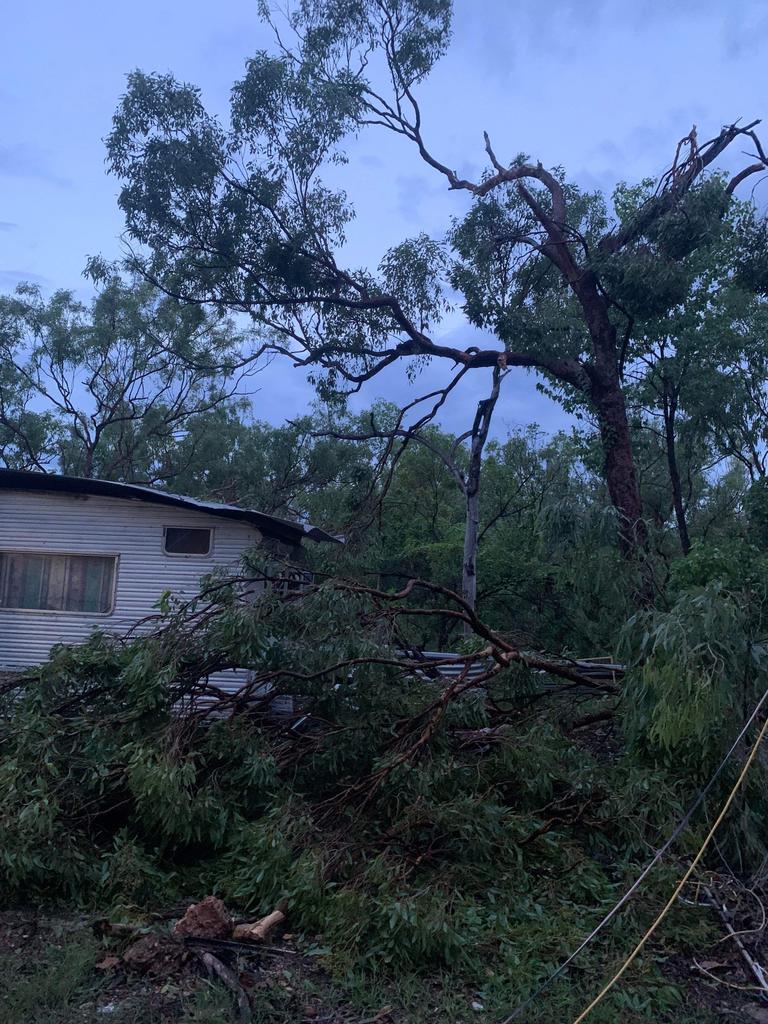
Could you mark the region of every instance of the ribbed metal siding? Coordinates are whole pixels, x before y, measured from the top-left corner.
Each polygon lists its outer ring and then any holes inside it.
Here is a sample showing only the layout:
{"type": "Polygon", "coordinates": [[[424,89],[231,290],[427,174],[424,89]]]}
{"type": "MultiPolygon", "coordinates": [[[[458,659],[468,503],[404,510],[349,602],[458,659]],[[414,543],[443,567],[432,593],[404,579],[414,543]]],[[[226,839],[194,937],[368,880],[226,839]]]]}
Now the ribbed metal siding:
{"type": "MultiPolygon", "coordinates": [[[[243,553],[261,541],[261,532],[245,523],[231,522],[199,512],[156,506],[141,501],[20,491],[0,491],[0,550],[109,554],[118,555],[117,580],[113,614],[106,616],[67,613],[0,610],[0,668],[20,668],[42,662],[54,644],[83,642],[94,628],[121,633],[155,610],[154,605],[166,589],[181,597],[193,597],[198,590],[200,578],[219,565],[236,567],[243,553]],[[169,556],[163,552],[163,526],[209,528],[213,530],[212,552],[209,556],[169,556]]],[[[225,683],[227,690],[248,678],[248,672],[233,672],[211,677],[211,681],[225,683]]]]}

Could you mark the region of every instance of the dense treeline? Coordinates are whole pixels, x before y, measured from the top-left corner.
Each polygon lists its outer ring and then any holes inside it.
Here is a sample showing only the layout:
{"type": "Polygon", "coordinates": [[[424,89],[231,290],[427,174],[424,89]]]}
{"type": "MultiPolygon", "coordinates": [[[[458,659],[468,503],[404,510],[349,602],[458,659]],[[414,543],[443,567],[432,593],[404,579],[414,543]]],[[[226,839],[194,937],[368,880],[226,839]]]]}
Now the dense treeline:
{"type": "MultiPolygon", "coordinates": [[[[5,370],[0,389],[0,449],[5,466],[140,482],[306,520],[346,537],[344,552],[313,550],[318,568],[351,574],[394,588],[410,577],[429,579],[460,592],[466,504],[451,467],[466,468],[470,444],[430,422],[418,431],[395,432],[400,410],[384,402],[354,416],[339,405],[321,405],[279,427],[255,420],[240,369],[243,342],[229,321],[209,319],[196,307],[181,306],[150,287],[114,275],[101,287],[89,308],[63,293],[48,300],[27,287],[0,301],[5,370]]],[[[747,566],[768,539],[764,525],[767,428],[761,413],[768,363],[768,348],[763,342],[764,302],[754,291],[721,297],[699,308],[680,305],[652,359],[646,355],[630,363],[627,386],[640,491],[650,540],[644,562],[652,572],[655,604],[668,606],[670,580],[686,572],[682,561],[690,551],[697,565],[729,561],[747,566]]],[[[614,653],[623,624],[633,610],[638,567],[618,557],[618,526],[601,470],[600,442],[586,410],[578,410],[572,432],[547,436],[535,427],[486,441],[480,473],[477,608],[492,625],[527,637],[530,643],[577,654],[614,653]]],[[[428,637],[440,646],[456,642],[456,632],[428,637]]]]}

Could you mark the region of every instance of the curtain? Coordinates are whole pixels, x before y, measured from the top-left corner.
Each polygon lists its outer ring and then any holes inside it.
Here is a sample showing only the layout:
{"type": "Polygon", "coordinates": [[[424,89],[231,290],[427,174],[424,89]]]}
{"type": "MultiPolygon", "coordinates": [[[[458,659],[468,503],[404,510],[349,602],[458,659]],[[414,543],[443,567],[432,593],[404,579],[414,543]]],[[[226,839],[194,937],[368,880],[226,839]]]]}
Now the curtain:
{"type": "Polygon", "coordinates": [[[17,552],[0,552],[0,607],[19,609],[83,612],[106,614],[112,610],[116,559],[112,557],[68,554],[52,554],[17,552]]]}

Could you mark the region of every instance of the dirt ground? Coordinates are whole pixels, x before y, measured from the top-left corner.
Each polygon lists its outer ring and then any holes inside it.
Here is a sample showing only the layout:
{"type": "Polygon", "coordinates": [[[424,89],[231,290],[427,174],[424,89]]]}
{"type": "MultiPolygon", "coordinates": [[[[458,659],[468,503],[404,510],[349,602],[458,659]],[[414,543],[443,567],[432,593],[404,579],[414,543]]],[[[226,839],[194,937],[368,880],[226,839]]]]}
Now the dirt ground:
{"type": "MultiPolygon", "coordinates": [[[[106,923],[86,914],[46,914],[33,910],[0,911],[0,1021],[5,1024],[223,1024],[250,1019],[255,1024],[425,1024],[432,1021],[494,1023],[502,1018],[496,1007],[486,1006],[460,982],[450,985],[444,978],[418,982],[380,982],[369,976],[347,977],[342,984],[332,979],[325,950],[304,938],[300,940],[289,932],[278,933],[269,944],[250,948],[218,946],[214,955],[232,972],[245,996],[249,1018],[243,1015],[232,989],[210,977],[197,951],[169,938],[170,926],[183,908],[173,908],[130,931],[109,934],[106,923]],[[141,939],[145,955],[132,964],[128,950],[141,939]]],[[[686,994],[680,1010],[654,1020],[695,1024],[768,1023],[768,1006],[751,989],[755,984],[738,952],[723,945],[716,955],[671,958],[664,964],[664,974],[686,994]]],[[[627,1009],[621,1022],[648,1021],[647,1008],[627,1009]]],[[[529,1017],[560,1024],[555,1005],[552,1017],[529,1017]]]]}
{"type": "MultiPolygon", "coordinates": [[[[242,1019],[233,992],[209,974],[196,951],[169,937],[169,925],[180,914],[178,907],[152,920],[129,936],[103,933],[105,923],[89,915],[57,915],[28,910],[0,911],[0,1021],[4,1024],[155,1024],[224,1024],[242,1019]],[[143,963],[130,963],[129,949],[148,937],[155,950],[143,963]]],[[[334,984],[322,961],[325,951],[305,942],[303,952],[289,931],[276,936],[275,943],[247,948],[227,949],[224,943],[214,951],[218,960],[231,970],[247,996],[253,1022],[265,1024],[389,1024],[395,1020],[430,1020],[429,1006],[408,1008],[414,994],[405,992],[398,1010],[384,1002],[385,992],[375,983],[345,990],[334,984]]]]}

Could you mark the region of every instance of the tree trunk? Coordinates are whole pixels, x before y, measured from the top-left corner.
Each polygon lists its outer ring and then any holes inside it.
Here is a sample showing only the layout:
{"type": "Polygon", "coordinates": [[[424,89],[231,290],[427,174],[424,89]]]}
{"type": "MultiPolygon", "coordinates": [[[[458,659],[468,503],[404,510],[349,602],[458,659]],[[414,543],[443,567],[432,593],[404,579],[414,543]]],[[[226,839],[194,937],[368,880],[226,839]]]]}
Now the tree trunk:
{"type": "MultiPolygon", "coordinates": [[[[479,402],[470,436],[471,440],[468,470],[463,483],[463,490],[466,506],[465,533],[462,566],[462,596],[469,606],[474,610],[476,606],[477,590],[477,555],[479,540],[480,492],[483,450],[487,439],[494,409],[499,396],[502,369],[498,366],[493,369],[493,382],[489,397],[479,402]]],[[[472,628],[465,622],[464,627],[464,636],[472,635],[472,628]]]]}
{"type": "MultiPolygon", "coordinates": [[[[468,486],[465,492],[466,504],[466,515],[462,569],[462,596],[469,606],[474,610],[476,606],[477,588],[477,556],[479,532],[479,476],[476,485],[472,489],[468,486]]],[[[469,625],[464,623],[464,635],[471,635],[472,631],[469,625]]]]}
{"type": "Polygon", "coordinates": [[[629,557],[637,554],[647,545],[647,530],[643,515],[642,502],[635,467],[624,395],[619,380],[615,379],[592,391],[592,399],[597,410],[604,458],[604,473],[611,501],[619,516],[619,541],[622,552],[629,557]]]}
{"type": "Polygon", "coordinates": [[[593,346],[594,362],[587,373],[588,383],[583,387],[597,413],[604,460],[604,476],[612,503],[617,512],[620,550],[629,560],[641,556],[647,545],[648,537],[635,465],[620,368],[624,357],[620,352],[615,325],[611,322],[609,301],[599,290],[596,277],[590,272],[567,278],[582,307],[593,346]]]}
{"type": "Polygon", "coordinates": [[[676,453],[675,421],[676,411],[676,401],[674,397],[669,398],[665,395],[664,404],[664,414],[666,454],[674,508],[681,549],[685,556],[690,552],[691,545],[687,526],[685,506],[683,500],[681,483],[676,453]]]}

